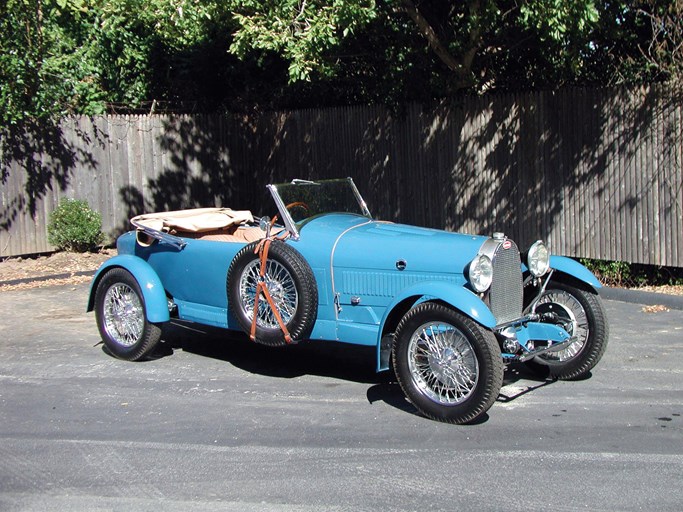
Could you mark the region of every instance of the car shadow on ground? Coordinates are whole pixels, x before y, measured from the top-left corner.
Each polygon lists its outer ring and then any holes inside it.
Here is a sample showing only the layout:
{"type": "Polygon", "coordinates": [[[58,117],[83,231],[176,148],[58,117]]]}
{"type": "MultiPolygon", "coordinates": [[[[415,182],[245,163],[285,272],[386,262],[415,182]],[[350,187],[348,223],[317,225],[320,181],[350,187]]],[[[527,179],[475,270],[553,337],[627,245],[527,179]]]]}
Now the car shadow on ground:
{"type": "Polygon", "coordinates": [[[497,402],[504,403],[509,403],[520,398],[525,395],[555,382],[550,376],[548,371],[538,368],[533,370],[524,363],[511,363],[506,368],[504,376],[503,383],[497,402]]]}
{"type": "MultiPolygon", "coordinates": [[[[176,349],[199,356],[223,361],[250,373],[278,378],[290,379],[306,375],[314,375],[370,385],[366,394],[369,403],[382,402],[396,409],[421,417],[420,413],[406,398],[392,370],[379,373],[375,372],[376,348],[331,341],[309,341],[294,345],[279,347],[270,347],[251,342],[246,334],[207,326],[180,322],[173,322],[165,326],[162,340],[151,359],[156,359],[171,356],[176,349]]],[[[509,403],[555,382],[548,374],[520,363],[513,363],[506,367],[502,388],[497,403],[509,403]]],[[[484,413],[473,425],[488,422],[488,415],[484,413]]]]}
{"type": "Polygon", "coordinates": [[[174,322],[164,327],[162,341],[150,359],[157,359],[170,356],[177,350],[208,358],[224,361],[240,369],[251,373],[278,378],[290,379],[306,375],[314,375],[370,385],[366,394],[369,403],[382,402],[394,408],[421,417],[417,410],[405,397],[392,370],[379,373],[375,372],[376,348],[331,341],[307,341],[299,344],[280,347],[270,347],[251,342],[246,334],[207,326],[180,322],[174,322]]]}
{"type": "Polygon", "coordinates": [[[247,372],[266,376],[289,379],[307,375],[314,375],[333,378],[366,384],[385,382],[386,372],[378,375],[375,371],[375,348],[328,341],[306,341],[301,343],[278,347],[265,346],[251,341],[246,334],[200,325],[174,322],[165,328],[159,350],[153,356],[157,358],[172,355],[173,351],[180,350],[200,356],[225,361],[247,372]]]}

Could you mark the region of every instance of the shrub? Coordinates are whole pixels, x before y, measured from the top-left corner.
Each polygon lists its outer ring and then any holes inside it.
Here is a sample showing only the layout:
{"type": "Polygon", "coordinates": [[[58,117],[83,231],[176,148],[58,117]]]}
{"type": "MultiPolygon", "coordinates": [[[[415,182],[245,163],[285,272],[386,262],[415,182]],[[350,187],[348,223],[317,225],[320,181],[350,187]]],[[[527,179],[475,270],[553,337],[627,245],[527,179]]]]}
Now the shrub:
{"type": "Polygon", "coordinates": [[[90,208],[87,202],[80,200],[68,199],[60,202],[56,209],[51,213],[48,225],[48,242],[59,249],[68,251],[83,252],[91,250],[103,241],[101,214],[90,208]]]}
{"type": "Polygon", "coordinates": [[[590,259],[580,259],[579,261],[595,274],[602,284],[608,286],[633,288],[634,287],[676,285],[683,285],[683,268],[630,263],[621,261],[613,261],[590,259]]]}
{"type": "Polygon", "coordinates": [[[620,261],[612,261],[588,259],[581,259],[580,262],[593,272],[603,285],[622,287],[636,277],[632,271],[632,265],[626,262],[620,261]]]}

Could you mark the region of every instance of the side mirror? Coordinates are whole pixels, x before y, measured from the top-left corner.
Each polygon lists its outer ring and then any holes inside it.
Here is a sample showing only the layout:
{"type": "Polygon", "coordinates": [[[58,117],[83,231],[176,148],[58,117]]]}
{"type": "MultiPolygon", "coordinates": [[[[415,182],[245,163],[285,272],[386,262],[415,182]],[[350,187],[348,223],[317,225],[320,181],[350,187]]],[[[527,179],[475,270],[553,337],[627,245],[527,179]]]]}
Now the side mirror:
{"type": "Polygon", "coordinates": [[[270,217],[266,216],[262,216],[264,217],[261,217],[259,222],[259,226],[261,230],[266,232],[266,238],[270,238],[271,225],[271,221],[270,217]]]}

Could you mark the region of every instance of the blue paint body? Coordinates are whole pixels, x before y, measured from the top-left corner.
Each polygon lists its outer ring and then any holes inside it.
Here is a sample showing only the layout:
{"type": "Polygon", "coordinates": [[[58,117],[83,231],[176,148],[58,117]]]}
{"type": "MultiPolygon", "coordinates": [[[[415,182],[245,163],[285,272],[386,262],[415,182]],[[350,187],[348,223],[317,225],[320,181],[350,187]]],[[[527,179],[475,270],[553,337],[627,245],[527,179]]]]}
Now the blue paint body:
{"type": "Polygon", "coordinates": [[[597,279],[587,268],[576,261],[566,257],[551,255],[550,260],[550,266],[557,271],[559,271],[574,277],[596,289],[601,288],[601,284],[597,279]]]}
{"type": "MultiPolygon", "coordinates": [[[[354,344],[378,347],[378,370],[386,369],[379,356],[380,341],[395,310],[405,310],[426,300],[437,300],[448,304],[487,328],[494,329],[496,320],[486,304],[467,287],[466,268],[488,238],[376,221],[357,214],[325,214],[307,220],[299,226],[300,239],[287,241],[309,262],[316,279],[319,299],[317,318],[310,339],[337,340],[354,344]]],[[[97,283],[107,270],[116,267],[125,268],[136,278],[143,292],[149,322],[169,321],[167,296],[173,298],[180,319],[228,329],[240,329],[228,308],[226,287],[227,273],[233,258],[245,244],[237,242],[221,242],[187,239],[183,248],[157,241],[147,248],[137,244],[134,231],[121,236],[117,243],[119,255],[106,262],[99,270],[93,281],[88,309],[92,311],[97,283]]],[[[553,267],[596,288],[600,286],[594,276],[584,267],[571,259],[553,256],[550,263],[553,267]]],[[[559,342],[567,338],[567,333],[558,327],[530,323],[520,328],[520,340],[537,338],[559,342]]]]}

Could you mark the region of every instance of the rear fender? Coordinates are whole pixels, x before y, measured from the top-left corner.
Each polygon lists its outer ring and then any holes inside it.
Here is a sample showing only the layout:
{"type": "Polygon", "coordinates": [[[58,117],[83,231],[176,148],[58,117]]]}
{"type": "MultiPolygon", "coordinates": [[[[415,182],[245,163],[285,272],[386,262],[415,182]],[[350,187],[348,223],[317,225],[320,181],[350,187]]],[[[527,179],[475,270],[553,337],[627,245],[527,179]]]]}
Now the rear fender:
{"type": "Polygon", "coordinates": [[[131,255],[118,255],[106,261],[98,270],[91,283],[87,307],[87,311],[92,311],[94,307],[96,291],[103,276],[110,270],[114,268],[122,268],[128,271],[136,280],[142,292],[145,306],[147,320],[152,323],[167,322],[170,318],[166,294],[160,279],[152,267],[144,259],[131,255]]]}
{"type": "Polygon", "coordinates": [[[382,371],[388,369],[389,355],[391,347],[387,340],[382,344],[382,340],[385,335],[393,331],[400,320],[397,315],[393,314],[395,311],[404,312],[420,303],[434,300],[443,302],[487,328],[492,330],[496,325],[496,319],[488,307],[479,297],[469,290],[459,285],[441,281],[429,281],[418,283],[405,289],[399,294],[395,298],[386,310],[381,322],[377,343],[377,371],[382,371]],[[407,308],[406,304],[411,304],[407,308]]]}

